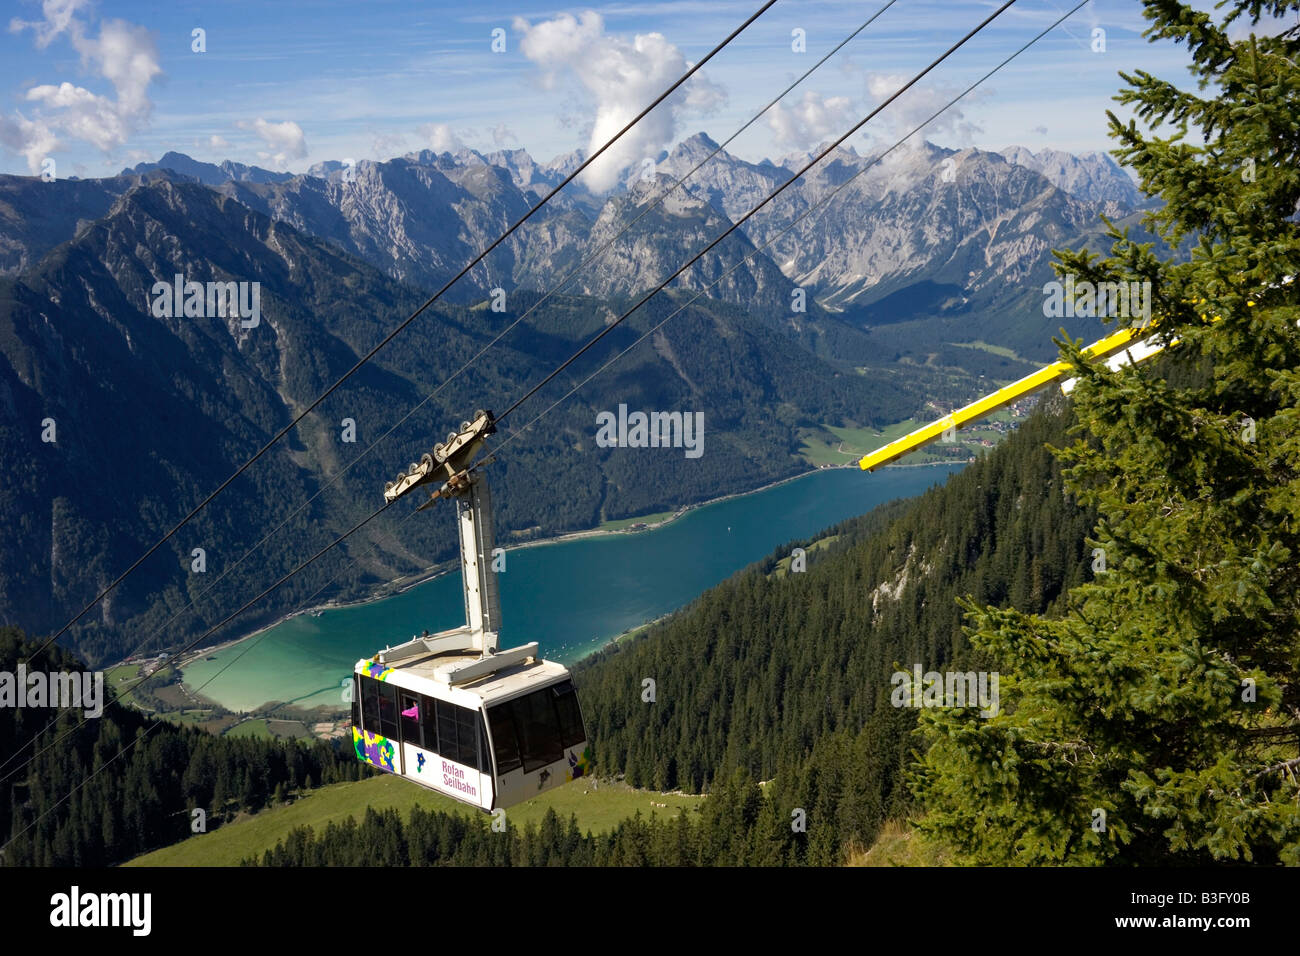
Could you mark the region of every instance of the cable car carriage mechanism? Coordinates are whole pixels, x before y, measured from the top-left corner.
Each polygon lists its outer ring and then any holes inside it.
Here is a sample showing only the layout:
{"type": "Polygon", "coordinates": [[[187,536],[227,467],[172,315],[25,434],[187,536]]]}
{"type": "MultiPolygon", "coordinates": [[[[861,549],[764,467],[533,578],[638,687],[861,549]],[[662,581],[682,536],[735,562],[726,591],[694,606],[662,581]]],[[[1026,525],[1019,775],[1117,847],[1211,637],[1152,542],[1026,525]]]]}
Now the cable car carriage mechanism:
{"type": "Polygon", "coordinates": [[[590,752],[577,695],[568,668],[539,657],[536,641],[499,651],[501,615],[497,572],[491,567],[494,547],[493,512],[488,482],[474,459],[496,427],[491,411],[482,411],[384,488],[389,503],[421,486],[443,479],[443,483],[418,510],[423,510],[440,498],[455,498],[458,517],[466,625],[421,636],[358,661],[354,669],[352,715],[354,748],[358,760],[487,811],[509,807],[590,772],[590,752]]]}

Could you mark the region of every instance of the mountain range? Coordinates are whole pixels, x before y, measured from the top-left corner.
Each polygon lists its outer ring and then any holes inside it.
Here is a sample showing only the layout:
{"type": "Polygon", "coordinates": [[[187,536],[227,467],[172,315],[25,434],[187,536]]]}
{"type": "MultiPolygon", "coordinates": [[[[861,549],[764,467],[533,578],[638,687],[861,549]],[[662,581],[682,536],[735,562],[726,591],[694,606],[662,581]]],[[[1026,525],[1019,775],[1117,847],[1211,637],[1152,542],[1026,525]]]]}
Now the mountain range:
{"type": "MultiPolygon", "coordinates": [[[[1005,306],[1028,288],[1038,307],[1052,247],[1099,241],[1099,215],[1122,221],[1143,205],[1133,180],[1107,156],[1011,147],[999,153],[971,149],[956,151],[925,143],[882,157],[839,147],[739,229],[734,256],[708,257],[679,281],[699,290],[742,257],[754,256],[709,295],[748,308],[787,310],[796,286],[833,311],[867,308],[870,320],[902,321],[916,314],[956,314],[1005,306]]],[[[523,149],[486,153],[463,148],[455,153],[422,151],[386,162],[322,163],[298,177],[231,163],[205,164],[172,152],[155,164],[140,164],[122,175],[164,170],[196,178],[271,216],[339,245],[401,281],[435,288],[558,185],[584,158],[581,150],[539,164],[523,149]]],[[[817,151],[753,164],[726,152],[706,134],[697,132],[661,158],[650,181],[640,169],[630,171],[623,189],[594,197],[577,179],[449,293],[458,302],[480,301],[496,288],[541,290],[585,260],[639,215],[632,244],[580,274],[568,290],[603,297],[629,295],[673,271],[687,252],[700,248],[795,174],[817,151]],[[645,208],[698,166],[686,183],[651,213],[645,208]]],[[[1050,355],[1049,327],[1033,353],[1050,355]]]]}
{"type": "MultiPolygon", "coordinates": [[[[0,436],[6,450],[0,487],[0,616],[38,633],[63,624],[70,607],[82,605],[363,355],[424,298],[424,291],[398,282],[354,256],[197,182],[147,174],[35,265],[0,281],[0,436]],[[258,278],[260,315],[251,329],[240,316],[189,316],[155,308],[156,286],[177,276],[202,284],[258,278]]],[[[483,306],[437,305],[334,395],[118,589],[75,634],[77,650],[97,661],[157,631],[155,651],[220,620],[217,608],[253,594],[302,560],[302,544],[324,545],[381,502],[382,483],[480,405],[501,410],[605,325],[609,303],[581,296],[555,297],[479,358],[490,342],[539,298],[523,291],[502,314],[483,306]],[[329,480],[440,384],[465,374],[422,406],[384,445],[334,482],[329,480]],[[239,556],[285,520],[287,525],[247,565],[235,567],[239,556]],[[168,623],[192,599],[199,599],[197,616],[168,623]],[[211,598],[200,598],[218,575],[233,571],[211,598]]],[[[794,474],[800,434],[823,423],[883,424],[918,412],[942,380],[914,378],[902,385],[884,368],[850,372],[733,305],[702,299],[534,428],[493,469],[503,539],[591,527],[602,520],[662,510],[794,474]],[[623,403],[633,408],[704,411],[710,452],[698,461],[595,447],[595,414],[623,403]],[[690,347],[695,340],[720,343],[713,350],[690,347]]],[[[272,617],[326,587],[352,595],[449,557],[455,538],[446,509],[417,522],[377,521],[320,566],[298,576],[264,606],[272,617]]],[[[666,299],[626,323],[519,415],[521,426],[682,303],[666,299]]],[[[80,184],[36,183],[46,197],[80,193],[80,184]]],[[[869,336],[845,327],[839,339],[869,336]]]]}
{"type": "MultiPolygon", "coordinates": [[[[422,152],[382,162],[320,163],[305,175],[197,161],[177,153],[97,181],[0,176],[0,435],[7,453],[0,467],[0,621],[40,633],[55,629],[443,283],[576,168],[580,152],[538,164],[525,151],[461,152],[422,152]],[[259,284],[260,320],[158,313],[155,289],[182,280],[259,284]]],[[[1117,171],[1098,161],[1004,155],[923,145],[879,160],[841,149],[742,226],[521,412],[521,426],[678,308],[683,313],[550,414],[494,466],[499,533],[507,540],[573,530],[742,490],[800,471],[799,443],[824,425],[879,426],[926,413],[930,402],[968,399],[1049,355],[1055,323],[1040,314],[1051,247],[1097,244],[1101,216],[1134,216],[1117,171]],[[596,412],[620,406],[705,411],[711,452],[698,461],[597,448],[592,439],[596,412]]],[[[73,633],[73,645],[92,662],[106,660],[149,635],[160,649],[215,623],[236,597],[250,597],[375,508],[381,484],[477,407],[502,408],[798,170],[801,157],[750,164],[698,133],[662,156],[655,170],[602,197],[574,184],[559,194],[144,565],[73,633]],[[467,367],[353,470],[341,470],[404,414],[467,367]],[[543,301],[541,294],[609,243],[614,249],[543,301]],[[283,521],[285,525],[247,564],[236,559],[283,521]],[[712,152],[717,154],[659,205],[654,201],[712,152]],[[219,574],[230,572],[210,598],[202,595],[219,574]],[[477,358],[517,318],[520,325],[477,358]]],[[[451,517],[437,508],[426,521],[375,520],[329,556],[288,582],[234,629],[246,630],[308,600],[357,595],[451,556],[451,517]]]]}

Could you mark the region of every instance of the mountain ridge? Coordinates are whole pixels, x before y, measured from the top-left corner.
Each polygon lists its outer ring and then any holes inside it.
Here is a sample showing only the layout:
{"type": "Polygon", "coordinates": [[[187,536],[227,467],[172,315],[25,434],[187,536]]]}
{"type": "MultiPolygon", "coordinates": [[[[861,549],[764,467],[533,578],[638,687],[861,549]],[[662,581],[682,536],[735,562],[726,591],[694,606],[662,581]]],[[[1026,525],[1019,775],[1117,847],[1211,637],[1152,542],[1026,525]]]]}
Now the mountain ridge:
{"type": "MultiPolygon", "coordinates": [[[[424,295],[335,246],[199,183],[150,174],[133,182],[105,214],[0,287],[0,436],[10,453],[0,467],[0,530],[10,544],[0,556],[0,618],[36,633],[58,626],[133,559],[391,330],[395,316],[411,313],[424,295]],[[259,282],[261,315],[251,328],[237,315],[204,317],[155,308],[154,287],[169,289],[176,274],[191,282],[259,282]],[[40,441],[42,421],[56,423],[55,441],[40,441]]],[[[800,430],[828,422],[885,423],[920,411],[928,386],[920,378],[901,387],[879,368],[850,376],[800,343],[800,332],[753,320],[740,308],[703,299],[556,412],[531,442],[518,444],[495,470],[500,532],[556,533],[749,488],[796,472],[800,430]],[[623,403],[646,408],[698,408],[709,412],[709,453],[701,462],[630,455],[591,446],[595,411],[623,403]],[[552,486],[567,469],[593,476],[562,495],[552,486]],[[713,350],[682,347],[696,339],[717,341],[713,350]]],[[[99,661],[160,627],[268,530],[289,519],[286,530],[161,640],[213,625],[233,594],[255,594],[302,558],[291,545],[326,543],[369,510],[385,480],[473,406],[502,407],[604,325],[607,305],[582,296],[556,296],[405,425],[381,453],[366,458],[301,515],[289,516],[397,417],[476,356],[537,294],[521,293],[512,313],[439,304],[403,334],[401,346],[383,352],[116,591],[72,636],[79,651],[99,661]],[[354,421],[360,444],[348,448],[340,437],[345,418],[354,421]],[[210,577],[191,571],[195,547],[203,549],[210,577]]],[[[438,511],[429,521],[406,524],[400,535],[380,524],[359,533],[340,553],[361,562],[334,588],[351,595],[428,567],[452,553],[450,517],[438,511]]],[[[684,302],[680,293],[659,298],[614,333],[554,389],[576,384],[684,302]]],[[[339,563],[298,576],[240,629],[281,614],[341,572],[339,563]]]]}

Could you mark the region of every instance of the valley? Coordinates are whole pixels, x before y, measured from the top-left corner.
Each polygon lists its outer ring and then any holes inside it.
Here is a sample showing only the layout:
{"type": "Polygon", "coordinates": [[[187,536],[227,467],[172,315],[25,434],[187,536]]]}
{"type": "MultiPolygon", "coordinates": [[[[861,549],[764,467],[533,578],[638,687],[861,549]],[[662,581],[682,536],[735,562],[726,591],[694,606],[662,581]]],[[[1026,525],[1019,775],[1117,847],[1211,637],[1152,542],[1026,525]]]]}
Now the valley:
{"type": "Polygon", "coordinates": [[[32,0],[3,36],[12,100],[0,127],[0,703],[0,865],[23,872],[12,905],[60,929],[91,875],[140,912],[189,920],[224,866],[289,912],[328,897],[317,868],[494,867],[493,882],[577,879],[614,868],[833,868],[890,913],[938,890],[955,920],[980,921],[1013,899],[1018,937],[1137,925],[1163,870],[1238,907],[1213,925],[1244,929],[1281,895],[1254,887],[1300,865],[1300,175],[1300,3],[1035,5],[764,5],[737,28],[731,4],[511,9],[376,10],[361,19],[320,5],[192,12],[32,0]],[[918,881],[893,867],[953,868],[918,881]]]}
{"type": "MultiPolygon", "coordinates": [[[[426,153],[360,165],[352,182],[330,173],[288,177],[199,164],[177,153],[99,183],[38,183],[39,187],[91,196],[101,219],[54,222],[46,232],[18,233],[16,267],[0,286],[0,318],[9,329],[5,386],[16,402],[11,432],[25,419],[61,422],[61,444],[12,461],[14,498],[0,510],[0,529],[38,559],[33,566],[0,568],[0,586],[25,594],[13,622],[38,629],[144,543],[118,528],[124,500],[165,522],[184,513],[163,501],[181,481],[180,500],[198,500],[313,394],[376,341],[392,316],[407,310],[478,240],[471,236],[447,246],[441,224],[453,213],[487,234],[527,206],[526,157],[426,153]],[[172,290],[176,275],[207,288],[252,275],[260,292],[258,326],[238,308],[228,318],[157,314],[147,293],[160,281],[172,290]],[[42,489],[96,460],[115,461],[121,474],[150,458],[163,464],[120,488],[111,479],[93,494],[43,499],[42,489]],[[163,261],[138,253],[158,231],[188,238],[163,261]],[[56,360],[62,339],[48,330],[65,327],[96,346],[56,360]],[[100,390],[103,401],[44,401],[39,394],[82,396],[100,390]],[[197,360],[188,384],[165,369],[197,360]],[[390,256],[393,248],[420,250],[420,261],[390,256]],[[306,363],[287,360],[305,348],[316,358],[306,363]],[[376,222],[375,209],[403,211],[376,222]]],[[[958,320],[929,315],[934,303],[891,304],[835,303],[839,281],[820,271],[806,305],[791,309],[808,278],[787,257],[783,268],[738,233],[700,262],[700,275],[731,277],[582,391],[499,467],[502,535],[521,543],[748,491],[799,473],[801,462],[838,463],[829,428],[876,431],[973,398],[987,382],[1015,377],[1032,366],[1003,352],[1026,348],[1023,332],[983,349],[926,343],[928,322],[941,329],[958,320]],[[600,448],[599,415],[621,407],[684,410],[705,422],[711,449],[703,460],[648,458],[636,467],[624,450],[600,448]],[[570,494],[556,495],[554,475],[595,463],[600,478],[570,494]],[[682,349],[691,340],[715,341],[717,349],[682,349]]],[[[670,256],[724,227],[733,210],[708,183],[724,169],[732,181],[773,175],[720,152],[671,204],[647,205],[704,141],[690,140],[662,162],[660,178],[594,205],[586,199],[561,200],[491,258],[489,271],[513,277],[502,287],[480,289],[405,332],[404,344],[304,421],[297,446],[278,449],[248,477],[252,490],[239,509],[219,507],[139,571],[95,621],[78,626],[74,643],[93,660],[120,660],[128,634],[152,635],[141,650],[157,652],[219,620],[217,597],[258,588],[258,577],[241,556],[262,537],[246,533],[245,517],[271,532],[261,569],[288,568],[290,534],[322,537],[343,524],[410,452],[468,413],[453,396],[470,392],[489,404],[501,403],[643,283],[668,269],[670,256]],[[645,213],[636,254],[621,267],[595,270],[604,284],[578,283],[541,299],[535,283],[595,257],[631,219],[645,213]],[[394,409],[409,409],[497,338],[509,333],[473,372],[424,404],[388,439],[394,409]],[[212,560],[208,578],[190,569],[195,546],[212,560]],[[380,455],[356,456],[381,440],[380,455]]],[[[367,531],[341,548],[353,570],[307,569],[246,620],[212,635],[221,642],[273,622],[319,591],[336,603],[359,600],[384,581],[408,577],[449,558],[445,518],[367,531]]],[[[819,229],[840,229],[831,212],[850,201],[872,203],[882,216],[944,220],[948,216],[933,169],[945,153],[928,148],[874,170],[870,158],[846,152],[836,162],[862,177],[828,204],[819,229]],[[901,179],[935,200],[926,212],[892,207],[901,179]]],[[[1007,195],[995,204],[1051,200],[1079,225],[1089,200],[1065,195],[1040,174],[992,154],[973,153],[960,161],[985,165],[1007,195]]],[[[611,359],[697,286],[688,283],[613,337],[596,361],[611,359]]],[[[1033,330],[1031,355],[1047,351],[1049,323],[1026,312],[1021,326],[999,315],[997,328],[1033,330]]],[[[39,199],[12,176],[0,189],[21,216],[39,199]]],[[[828,192],[814,177],[790,194],[791,213],[828,192]]],[[[956,249],[934,248],[930,268],[951,268],[956,249]]],[[[745,234],[762,243],[764,218],[745,234]]],[[[1042,233],[1044,251],[1057,233],[1042,233]]]]}
{"type": "MultiPolygon", "coordinates": [[[[567,663],[583,659],[626,632],[687,605],[710,586],[790,540],[806,538],[831,525],[887,501],[918,495],[961,467],[953,464],[924,469],[893,469],[869,478],[854,469],[815,472],[753,494],[730,497],[689,511],[659,529],[566,539],[539,547],[509,548],[502,583],[503,620],[511,640],[537,640],[548,658],[567,663]]],[[[347,708],[337,690],[357,659],[424,629],[434,631],[457,624],[460,575],[446,574],[378,601],[326,609],[319,615],[297,615],[240,643],[198,654],[182,665],[186,685],[228,709],[280,713],[287,702],[324,719],[347,708]]]]}

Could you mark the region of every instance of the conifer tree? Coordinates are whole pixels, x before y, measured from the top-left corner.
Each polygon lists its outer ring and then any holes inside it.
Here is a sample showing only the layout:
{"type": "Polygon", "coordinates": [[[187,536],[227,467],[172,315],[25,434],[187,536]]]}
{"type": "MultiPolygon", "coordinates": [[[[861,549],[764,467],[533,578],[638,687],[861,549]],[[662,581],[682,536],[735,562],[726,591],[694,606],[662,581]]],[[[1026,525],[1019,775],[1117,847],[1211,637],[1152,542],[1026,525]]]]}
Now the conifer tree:
{"type": "Polygon", "coordinates": [[[1071,592],[1064,612],[1049,618],[967,602],[970,641],[1000,666],[1001,713],[987,720],[970,710],[929,710],[921,715],[921,730],[931,745],[916,769],[915,788],[927,811],[920,824],[975,863],[1300,863],[1300,307],[1300,122],[1300,3],[1232,0],[1212,16],[1175,0],[1145,0],[1148,38],[1185,46],[1198,87],[1193,92],[1141,70],[1120,74],[1126,86],[1116,98],[1135,113],[1127,124],[1109,113],[1115,156],[1138,172],[1143,190],[1163,201],[1144,220],[1171,248],[1190,248],[1190,256],[1164,258],[1113,229],[1110,257],[1058,252],[1057,271],[1090,282],[1150,282],[1155,330],[1169,347],[1160,362],[1115,371],[1085,364],[1076,343],[1060,343],[1080,376],[1074,396],[1078,441],[1058,451],[1070,491],[1100,515],[1089,549],[1104,550],[1105,570],[1071,592]]]}

